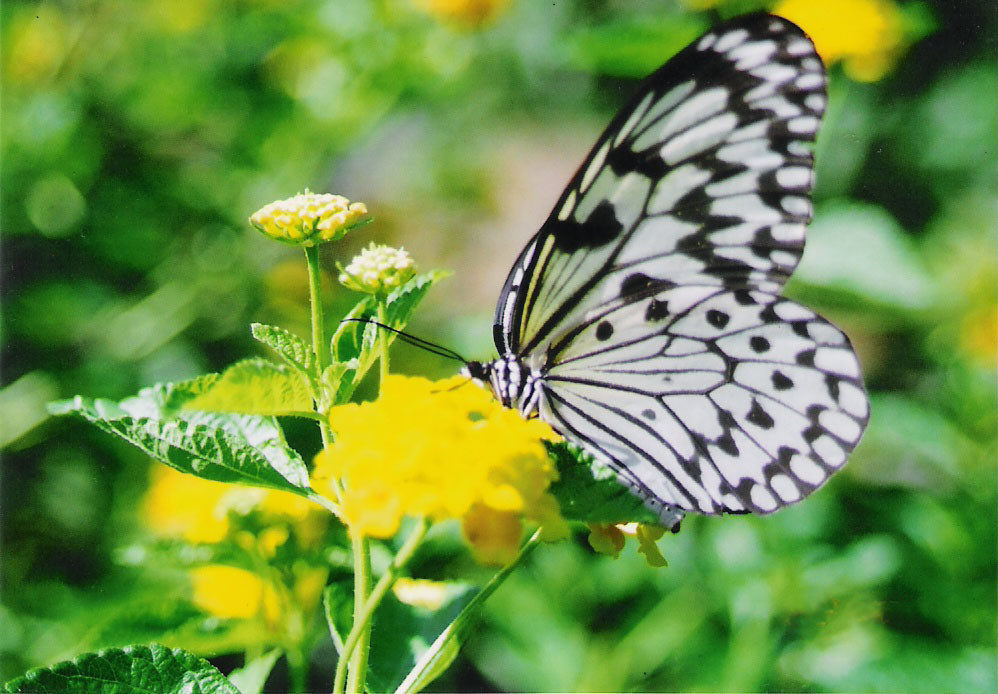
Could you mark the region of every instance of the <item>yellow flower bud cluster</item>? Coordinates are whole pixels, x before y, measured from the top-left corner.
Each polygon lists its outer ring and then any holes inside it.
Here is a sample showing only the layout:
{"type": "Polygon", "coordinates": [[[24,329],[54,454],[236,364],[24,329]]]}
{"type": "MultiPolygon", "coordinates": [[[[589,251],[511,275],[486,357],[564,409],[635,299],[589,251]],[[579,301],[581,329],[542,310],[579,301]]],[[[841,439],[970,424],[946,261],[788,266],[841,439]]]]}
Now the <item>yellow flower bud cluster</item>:
{"type": "Polygon", "coordinates": [[[339,239],[360,222],[362,217],[367,214],[367,206],[359,202],[352,203],[345,197],[332,194],[316,194],[306,191],[290,198],[273,202],[263,207],[252,215],[249,220],[258,230],[275,239],[292,244],[308,246],[339,239]]]}
{"type": "Polygon", "coordinates": [[[414,276],[416,268],[412,257],[402,248],[397,249],[382,245],[372,244],[354,257],[346,268],[341,268],[339,280],[347,288],[361,292],[375,294],[385,294],[400,286],[414,276]]]}

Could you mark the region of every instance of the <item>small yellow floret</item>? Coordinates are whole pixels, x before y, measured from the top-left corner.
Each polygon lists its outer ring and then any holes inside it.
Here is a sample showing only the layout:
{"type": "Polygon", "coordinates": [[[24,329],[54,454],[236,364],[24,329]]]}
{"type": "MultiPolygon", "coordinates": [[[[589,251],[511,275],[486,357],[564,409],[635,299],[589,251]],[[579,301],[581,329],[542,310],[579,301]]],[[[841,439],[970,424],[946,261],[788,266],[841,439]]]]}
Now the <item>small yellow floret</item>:
{"type": "Polygon", "coordinates": [[[771,12],[790,20],[799,25],[812,39],[819,54],[828,65],[841,60],[846,73],[854,80],[866,82],[875,81],[883,77],[892,66],[901,47],[903,36],[903,24],[900,9],[890,0],[830,0],[826,2],[815,2],[811,0],[780,0],[771,12]]]}
{"type": "Polygon", "coordinates": [[[276,201],[266,205],[252,215],[248,220],[259,230],[270,237],[292,244],[308,246],[341,238],[367,214],[367,207],[361,202],[350,203],[348,199],[339,195],[310,193],[306,188],[305,192],[288,199],[276,201]]]}
{"type": "Polygon", "coordinates": [[[396,533],[403,515],[433,519],[461,518],[464,532],[480,560],[492,563],[509,560],[518,547],[523,517],[542,525],[545,539],[557,539],[567,534],[567,527],[547,486],[558,476],[540,440],[557,438],[547,425],[537,420],[524,420],[517,412],[504,409],[490,394],[456,377],[439,382],[393,375],[388,377],[376,402],[338,406],[330,412],[330,423],[337,435],[336,441],[315,458],[315,489],[331,495],[330,478],[342,479],[345,489],[342,506],[343,515],[355,535],[390,537],[396,533]]]}
{"type": "Polygon", "coordinates": [[[413,259],[403,248],[396,249],[391,247],[372,243],[353,258],[347,268],[341,268],[339,280],[347,288],[361,292],[375,294],[386,294],[400,286],[413,277],[416,269],[413,259]]]}

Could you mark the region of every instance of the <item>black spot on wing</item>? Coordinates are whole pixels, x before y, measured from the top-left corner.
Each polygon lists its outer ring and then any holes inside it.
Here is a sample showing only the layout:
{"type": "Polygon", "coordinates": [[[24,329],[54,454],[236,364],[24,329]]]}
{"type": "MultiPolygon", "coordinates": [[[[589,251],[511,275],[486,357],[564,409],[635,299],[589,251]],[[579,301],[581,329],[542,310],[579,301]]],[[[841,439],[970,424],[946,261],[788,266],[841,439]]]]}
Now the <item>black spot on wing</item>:
{"type": "Polygon", "coordinates": [[[774,370],[771,377],[772,384],[776,390],[787,390],[793,387],[793,381],[783,373],[777,370],[774,370]]]}
{"type": "Polygon", "coordinates": [[[718,329],[723,329],[728,323],[730,319],[729,315],[721,311],[714,309],[709,309],[706,314],[707,321],[714,327],[718,329]]]}
{"type": "Polygon", "coordinates": [[[656,281],[650,277],[642,273],[634,273],[627,276],[621,283],[621,294],[622,298],[630,297],[643,291],[654,285],[656,281]]]}
{"type": "Polygon", "coordinates": [[[565,220],[551,220],[548,224],[558,249],[566,253],[571,253],[584,248],[597,248],[612,242],[620,237],[623,227],[616,217],[613,204],[606,200],[602,200],[593,210],[585,222],[579,223],[570,217],[565,220]]]}
{"type": "Polygon", "coordinates": [[[662,301],[653,298],[649,303],[646,310],[645,317],[646,321],[656,321],[664,319],[669,315],[668,304],[666,301],[662,301]]]}
{"type": "Polygon", "coordinates": [[[757,353],[761,353],[769,350],[770,344],[768,340],[764,337],[756,335],[750,338],[750,345],[753,351],[757,353]]]}
{"type": "Polygon", "coordinates": [[[608,340],[613,334],[613,326],[607,321],[601,321],[598,325],[595,332],[596,338],[601,341],[608,340]]]}
{"type": "Polygon", "coordinates": [[[758,401],[754,400],[746,419],[750,422],[764,429],[772,429],[775,423],[771,415],[762,408],[758,401]]]}

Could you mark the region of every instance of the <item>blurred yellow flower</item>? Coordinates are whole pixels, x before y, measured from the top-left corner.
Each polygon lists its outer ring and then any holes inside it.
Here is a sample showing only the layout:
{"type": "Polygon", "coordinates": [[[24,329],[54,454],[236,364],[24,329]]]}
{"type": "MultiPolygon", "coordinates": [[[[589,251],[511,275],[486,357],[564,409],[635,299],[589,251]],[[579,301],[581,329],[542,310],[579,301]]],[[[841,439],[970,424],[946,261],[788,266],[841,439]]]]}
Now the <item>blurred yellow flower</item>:
{"type": "Polygon", "coordinates": [[[141,516],[145,525],[157,535],[186,540],[193,543],[212,543],[221,541],[228,532],[228,521],[224,512],[219,512],[219,502],[229,489],[227,485],[198,478],[180,472],[161,464],[154,464],[151,469],[151,481],[141,509],[141,516]]]}
{"type": "Polygon", "coordinates": [[[463,376],[435,382],[426,379],[391,375],[385,380],[380,397],[374,402],[339,406],[330,411],[330,423],[337,436],[336,442],[316,457],[314,476],[317,491],[333,496],[329,480],[340,479],[344,482],[343,515],[354,534],[388,538],[397,532],[402,516],[462,519],[466,537],[482,561],[502,561],[516,551],[521,532],[520,517],[524,517],[542,525],[545,539],[554,540],[568,533],[555,500],[546,490],[557,474],[539,439],[556,437],[549,427],[538,420],[524,420],[517,412],[505,409],[485,390],[465,384],[463,376]]]}
{"type": "MultiPolygon", "coordinates": [[[[142,506],[140,515],[147,528],[159,536],[181,539],[194,543],[214,543],[223,540],[229,531],[228,511],[244,514],[255,511],[265,514],[277,522],[292,522],[300,541],[307,545],[313,542],[321,531],[326,514],[309,501],[287,492],[235,486],[207,480],[177,471],[165,465],[156,464],[151,469],[151,481],[142,506]]],[[[247,543],[257,543],[264,556],[272,556],[277,547],[288,538],[287,528],[273,528],[262,531],[258,537],[248,534],[247,543]]]]}
{"type": "Polygon", "coordinates": [[[49,79],[55,74],[64,60],[76,28],[72,26],[56,3],[38,3],[6,18],[4,72],[5,78],[12,83],[38,86],[37,82],[49,79]]]}
{"type": "Polygon", "coordinates": [[[480,28],[496,18],[509,5],[509,0],[413,0],[418,8],[444,21],[468,28],[480,28]]]}
{"type": "Polygon", "coordinates": [[[780,0],[772,10],[773,14],[781,16],[797,24],[810,36],[818,52],[827,65],[841,60],[845,71],[853,80],[867,82],[879,80],[892,66],[902,46],[903,34],[903,20],[900,8],[890,0],[831,0],[819,2],[812,0],[780,0]]]}
{"type": "Polygon", "coordinates": [[[376,294],[386,294],[403,284],[415,275],[415,263],[409,254],[402,248],[397,249],[387,246],[372,243],[353,258],[346,268],[341,268],[339,282],[349,289],[360,292],[376,294]]]}
{"type": "Polygon", "coordinates": [[[197,607],[206,613],[222,619],[247,619],[262,615],[268,624],[274,624],[281,612],[278,597],[272,586],[266,584],[256,575],[243,569],[221,565],[210,565],[191,569],[188,573],[192,586],[192,600],[197,607]]]}
{"type": "Polygon", "coordinates": [[[595,551],[617,558],[624,545],[627,536],[634,537],[638,543],[638,552],[644,555],[647,563],[652,567],[662,567],[667,566],[667,562],[657,546],[656,541],[662,537],[665,531],[659,526],[634,523],[616,525],[610,524],[589,524],[590,533],[588,538],[590,545],[595,551]]]}
{"type": "Polygon", "coordinates": [[[248,218],[252,225],[271,238],[296,245],[310,246],[341,238],[352,228],[360,223],[368,210],[362,202],[351,202],[342,196],[330,194],[314,194],[307,190],[291,198],[268,203],[248,218]]]}

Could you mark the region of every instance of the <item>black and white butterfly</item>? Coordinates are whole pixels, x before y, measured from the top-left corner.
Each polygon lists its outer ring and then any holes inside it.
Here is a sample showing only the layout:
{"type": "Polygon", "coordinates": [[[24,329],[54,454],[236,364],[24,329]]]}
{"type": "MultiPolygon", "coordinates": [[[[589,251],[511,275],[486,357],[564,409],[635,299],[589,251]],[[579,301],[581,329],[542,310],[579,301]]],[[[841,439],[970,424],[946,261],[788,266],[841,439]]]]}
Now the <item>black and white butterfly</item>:
{"type": "Polygon", "coordinates": [[[826,102],[824,68],[810,40],[794,23],[759,13],[723,23],[688,46],[648,78],[599,139],[542,227],[520,254],[498,300],[493,332],[500,357],[490,363],[469,362],[467,374],[489,384],[500,402],[528,416],[537,415],[559,433],[605,463],[671,527],[688,511],[709,514],[775,511],[808,495],[842,467],[868,422],[868,405],[857,360],[845,334],[810,310],[778,295],[803,252],[805,227],[811,216],[812,146],[826,102]]]}

